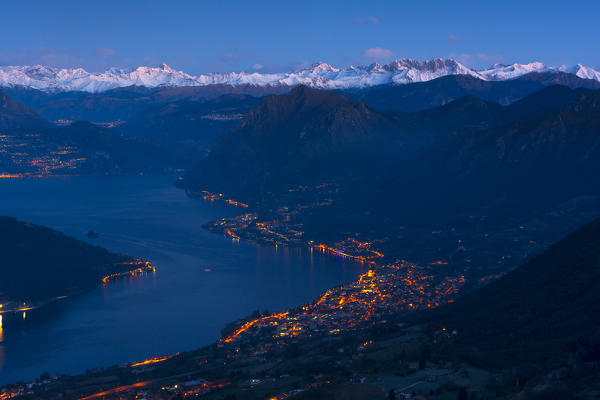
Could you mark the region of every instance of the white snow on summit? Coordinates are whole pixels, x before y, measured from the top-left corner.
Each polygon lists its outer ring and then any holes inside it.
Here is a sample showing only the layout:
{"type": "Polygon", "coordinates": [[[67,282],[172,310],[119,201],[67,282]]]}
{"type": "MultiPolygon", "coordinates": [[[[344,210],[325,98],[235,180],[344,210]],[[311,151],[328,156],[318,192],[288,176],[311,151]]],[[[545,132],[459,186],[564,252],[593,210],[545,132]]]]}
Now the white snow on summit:
{"type": "Polygon", "coordinates": [[[565,72],[574,74],[581,78],[586,79],[591,79],[595,80],[600,81],[600,72],[588,67],[586,67],[580,64],[575,65],[577,66],[569,67],[563,66],[559,67],[559,70],[565,72]]]}
{"type": "Polygon", "coordinates": [[[563,65],[559,67],[547,66],[539,62],[535,62],[527,64],[514,64],[510,65],[496,64],[485,70],[477,71],[488,80],[503,80],[512,79],[526,74],[532,72],[563,72],[573,74],[584,79],[590,79],[600,81],[600,72],[588,67],[578,64],[576,66],[568,67],[563,65]]]}
{"type": "Polygon", "coordinates": [[[316,88],[331,89],[359,88],[385,84],[402,84],[427,81],[448,75],[468,75],[485,80],[503,80],[512,79],[531,72],[555,72],[560,71],[574,74],[582,78],[600,80],[600,72],[580,64],[573,67],[550,67],[538,62],[526,64],[514,64],[510,65],[496,64],[485,70],[473,70],[452,59],[435,59],[422,62],[410,59],[400,59],[384,65],[376,63],[366,66],[350,66],[342,69],[323,63],[317,63],[307,68],[293,72],[275,73],[244,72],[212,73],[195,76],[175,70],[164,64],[157,67],[149,67],[141,66],[135,69],[123,69],[111,68],[101,73],[90,73],[81,68],[69,69],[61,69],[42,66],[10,66],[0,67],[0,87],[20,86],[49,91],[82,91],[96,93],[116,88],[135,85],[148,87],[169,86],[173,87],[190,86],[201,86],[215,84],[242,85],[246,84],[262,86],[275,85],[287,85],[292,86],[303,84],[316,88]]]}
{"type": "Polygon", "coordinates": [[[112,68],[102,73],[90,73],[80,68],[76,69],[60,69],[42,66],[16,66],[0,67],[0,86],[23,86],[36,89],[54,91],[73,91],[100,92],[119,87],[135,85],[153,87],[162,85],[177,86],[187,86],[197,84],[195,78],[183,72],[173,70],[164,63],[155,68],[147,67],[139,67],[134,70],[127,70],[112,68]]]}
{"type": "Polygon", "coordinates": [[[511,64],[513,65],[495,64],[485,70],[481,70],[478,72],[488,80],[502,80],[513,79],[532,72],[545,72],[550,70],[548,66],[547,68],[543,63],[537,62],[526,64],[511,64]]]}

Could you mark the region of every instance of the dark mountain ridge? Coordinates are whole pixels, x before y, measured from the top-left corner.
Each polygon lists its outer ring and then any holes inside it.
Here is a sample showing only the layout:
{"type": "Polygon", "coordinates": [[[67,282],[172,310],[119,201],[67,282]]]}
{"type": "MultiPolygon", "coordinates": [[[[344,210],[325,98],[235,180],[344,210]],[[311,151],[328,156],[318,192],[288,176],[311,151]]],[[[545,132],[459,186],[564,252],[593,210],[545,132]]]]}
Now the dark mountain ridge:
{"type": "Polygon", "coordinates": [[[525,115],[522,119],[486,130],[447,137],[420,152],[406,166],[398,165],[396,170],[374,190],[373,204],[377,204],[380,210],[388,216],[393,215],[401,220],[415,214],[426,215],[432,220],[447,215],[461,216],[478,214],[489,215],[520,215],[549,208],[580,196],[600,196],[600,184],[595,171],[600,170],[600,116],[598,105],[599,91],[576,90],[569,92],[562,102],[554,102],[561,110],[547,109],[546,95],[564,90],[559,88],[548,88],[536,96],[543,101],[532,106],[535,99],[527,98],[507,108],[508,116],[513,110],[517,116],[525,115]],[[398,195],[402,190],[408,190],[414,195],[404,201],[404,212],[396,211],[397,205],[386,200],[398,195]],[[444,193],[444,202],[438,202],[439,193],[444,193]],[[466,198],[462,193],[470,193],[466,198]]]}
{"type": "Polygon", "coordinates": [[[440,358],[474,365],[496,371],[502,371],[506,378],[504,387],[510,392],[528,393],[526,398],[539,399],[563,399],[596,398],[598,386],[598,369],[600,358],[600,219],[596,219],[551,246],[547,250],[501,278],[436,310],[408,318],[413,323],[425,323],[431,335],[440,337],[431,347],[431,353],[440,358]],[[449,339],[444,332],[457,332],[449,339]]]}
{"type": "Polygon", "coordinates": [[[3,130],[26,129],[33,128],[45,128],[52,125],[47,121],[34,110],[26,105],[17,102],[9,97],[0,89],[0,129],[3,130]]]}
{"type": "Polygon", "coordinates": [[[600,89],[600,82],[593,80],[579,78],[574,74],[549,72],[545,73],[534,72],[511,80],[501,81],[484,81],[477,78],[465,75],[450,75],[429,81],[405,85],[384,85],[358,90],[345,90],[340,92],[346,96],[359,100],[378,110],[401,110],[411,112],[417,111],[442,105],[467,95],[471,95],[486,101],[507,105],[548,86],[559,85],[575,88],[600,89]]]}
{"type": "Polygon", "coordinates": [[[201,164],[187,175],[186,181],[189,188],[207,185],[214,190],[224,189],[239,194],[272,189],[288,183],[324,179],[340,174],[346,174],[388,161],[418,145],[419,140],[402,129],[395,117],[377,112],[361,103],[331,92],[321,91],[302,86],[293,89],[288,95],[269,96],[258,106],[252,109],[239,125],[220,139],[212,152],[201,164]]]}
{"type": "MultiPolygon", "coordinates": [[[[208,158],[186,176],[189,188],[204,186],[235,195],[257,197],[257,191],[274,192],[289,184],[312,182],[344,175],[351,175],[367,184],[374,181],[378,174],[388,175],[382,187],[408,188],[418,193],[428,187],[432,189],[422,195],[436,202],[433,191],[438,181],[445,191],[454,192],[453,185],[461,189],[455,178],[461,177],[462,186],[469,185],[470,173],[482,176],[484,170],[499,176],[490,175],[490,180],[499,179],[509,184],[513,181],[502,176],[511,176],[504,168],[517,173],[514,169],[532,168],[532,174],[555,170],[564,176],[567,172],[548,160],[554,160],[558,155],[523,156],[523,165],[516,166],[515,159],[507,159],[505,167],[486,165],[498,158],[496,145],[509,144],[508,150],[528,145],[550,152],[562,150],[558,147],[544,148],[553,137],[559,140],[567,139],[566,131],[571,123],[574,130],[586,130],[584,141],[576,132],[568,137],[578,138],[569,141],[573,157],[595,149],[595,135],[589,132],[596,120],[595,110],[587,111],[597,92],[584,89],[570,89],[555,84],[505,107],[469,96],[463,97],[439,107],[414,113],[396,112],[380,113],[357,101],[347,99],[337,94],[303,87],[296,88],[288,95],[267,97],[261,105],[254,108],[236,128],[222,138],[208,158]],[[555,135],[545,132],[551,127],[557,130],[555,135]],[[578,111],[568,111],[578,103],[578,111]],[[561,128],[559,121],[567,124],[561,128]]],[[[373,193],[382,193],[378,198],[396,199],[399,193],[374,189],[373,193]]]]}
{"type": "Polygon", "coordinates": [[[260,211],[290,210],[275,219],[290,218],[290,224],[298,226],[309,240],[332,243],[354,236],[381,241],[380,251],[388,257],[403,257],[424,264],[443,259],[478,276],[491,275],[515,266],[579,225],[600,215],[600,183],[595,172],[600,170],[599,117],[596,99],[600,91],[549,87],[506,108],[468,96],[440,107],[415,113],[380,113],[364,105],[322,92],[309,91],[313,99],[305,104],[299,93],[277,96],[250,112],[252,117],[224,136],[207,158],[186,174],[180,184],[190,192],[208,190],[250,204],[260,211]],[[361,127],[394,127],[388,130],[357,129],[361,127]],[[557,94],[561,98],[548,104],[547,99],[557,94]],[[346,141],[341,146],[335,140],[346,141]]]}

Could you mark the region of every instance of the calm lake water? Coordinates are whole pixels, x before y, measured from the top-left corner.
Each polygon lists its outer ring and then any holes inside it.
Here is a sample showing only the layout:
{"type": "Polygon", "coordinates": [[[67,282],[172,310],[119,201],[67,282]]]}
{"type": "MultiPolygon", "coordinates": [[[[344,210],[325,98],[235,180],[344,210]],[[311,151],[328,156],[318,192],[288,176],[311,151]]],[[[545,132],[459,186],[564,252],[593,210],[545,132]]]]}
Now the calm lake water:
{"type": "Polygon", "coordinates": [[[84,373],[85,369],[126,363],[154,356],[197,348],[215,341],[226,323],[249,314],[256,309],[276,311],[309,302],[327,288],[353,280],[366,268],[356,263],[300,249],[267,247],[247,242],[240,242],[206,231],[202,225],[216,218],[234,215],[242,211],[189,198],[182,191],[172,187],[173,176],[145,176],[141,177],[69,178],[0,180],[0,215],[10,215],[26,221],[51,227],[79,239],[105,247],[112,251],[149,259],[157,268],[156,273],[141,278],[120,280],[78,296],[52,304],[40,310],[28,312],[24,320],[22,315],[4,315],[0,343],[0,384],[36,378],[43,372],[58,373],[84,373]],[[85,234],[89,229],[100,233],[99,239],[88,239],[85,234]]]}

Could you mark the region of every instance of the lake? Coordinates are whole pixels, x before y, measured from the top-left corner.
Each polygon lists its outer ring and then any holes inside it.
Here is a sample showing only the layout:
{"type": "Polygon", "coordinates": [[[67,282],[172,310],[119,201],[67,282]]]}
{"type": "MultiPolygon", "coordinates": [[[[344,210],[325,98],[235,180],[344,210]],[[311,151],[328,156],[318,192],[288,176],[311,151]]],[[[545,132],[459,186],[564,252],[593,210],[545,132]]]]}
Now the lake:
{"type": "Polygon", "coordinates": [[[277,311],[309,302],[330,287],[354,280],[366,267],[347,260],[283,246],[271,247],[232,239],[209,232],[202,228],[205,223],[220,217],[232,216],[244,211],[190,198],[173,186],[174,176],[155,175],[134,177],[64,178],[0,180],[0,214],[51,227],[76,238],[117,252],[147,259],[157,268],[155,273],[138,278],[126,278],[23,315],[5,315],[0,330],[0,384],[36,378],[43,372],[78,374],[87,369],[142,360],[150,357],[198,348],[217,340],[225,324],[258,310],[277,311]],[[90,230],[98,231],[100,237],[92,240],[85,235],[90,230]]]}

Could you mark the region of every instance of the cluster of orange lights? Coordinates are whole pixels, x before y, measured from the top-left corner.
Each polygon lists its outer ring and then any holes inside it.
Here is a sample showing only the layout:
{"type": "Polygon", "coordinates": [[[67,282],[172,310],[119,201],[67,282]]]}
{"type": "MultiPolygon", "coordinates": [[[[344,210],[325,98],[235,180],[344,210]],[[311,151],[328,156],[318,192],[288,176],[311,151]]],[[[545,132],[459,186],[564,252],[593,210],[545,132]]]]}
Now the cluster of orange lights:
{"type": "Polygon", "coordinates": [[[226,235],[231,237],[235,239],[239,239],[239,236],[237,235],[228,228],[226,229],[225,230],[226,235]]]}
{"type": "Polygon", "coordinates": [[[247,331],[254,326],[261,323],[274,322],[275,325],[277,325],[276,321],[285,318],[289,315],[289,312],[285,312],[281,313],[273,314],[265,316],[246,322],[236,330],[230,335],[222,340],[222,342],[229,343],[235,340],[239,336],[243,333],[247,331]]]}
{"type": "Polygon", "coordinates": [[[73,175],[51,174],[50,173],[48,169],[48,171],[44,170],[46,171],[42,171],[35,173],[11,174],[0,174],[0,179],[8,179],[31,178],[42,178],[55,177],[59,178],[62,177],[73,176],[73,175]]]}
{"type": "Polygon", "coordinates": [[[366,250],[372,255],[366,256],[362,256],[350,254],[347,252],[334,247],[332,247],[322,244],[320,244],[313,247],[319,249],[324,252],[344,258],[351,259],[363,263],[367,262],[374,265],[376,263],[371,259],[378,258],[385,256],[381,253],[373,250],[366,250]]]}
{"type": "Polygon", "coordinates": [[[218,382],[220,383],[212,382],[206,382],[197,387],[186,391],[182,393],[184,398],[188,397],[201,395],[206,393],[211,390],[215,389],[219,389],[224,387],[230,385],[230,382],[218,382]]]}
{"type": "Polygon", "coordinates": [[[16,392],[5,391],[0,393],[0,400],[10,399],[11,398],[15,397],[20,396],[20,393],[16,392]]]}
{"type": "Polygon", "coordinates": [[[180,353],[175,353],[177,354],[157,357],[152,358],[142,361],[129,364],[130,367],[136,367],[154,364],[162,362],[167,360],[179,354],[180,353]]]}
{"type": "Polygon", "coordinates": [[[9,179],[22,178],[26,176],[27,175],[21,174],[0,174],[0,179],[9,179]]]}
{"type": "Polygon", "coordinates": [[[233,206],[237,207],[248,208],[248,206],[247,204],[236,201],[230,199],[226,199],[225,202],[226,203],[233,206]]]}
{"type": "MultiPolygon", "coordinates": [[[[446,278],[434,288],[433,278],[418,267],[404,262],[390,265],[381,266],[373,260],[385,257],[382,253],[371,249],[371,243],[349,238],[332,246],[322,244],[310,246],[326,253],[368,264],[371,269],[360,275],[356,281],[350,284],[328,290],[312,303],[295,310],[265,315],[244,322],[230,334],[219,341],[221,343],[231,343],[247,334],[256,335],[262,327],[276,327],[277,334],[272,337],[292,337],[304,334],[312,335],[312,326],[317,326],[317,331],[337,334],[344,330],[361,327],[363,321],[377,322],[383,314],[395,311],[435,307],[444,302],[453,302],[451,298],[465,281],[463,276],[455,278],[446,278]]],[[[137,260],[126,264],[130,264],[137,268],[109,275],[102,279],[105,284],[115,277],[132,276],[154,270],[153,266],[147,261],[137,260]]],[[[184,397],[195,396],[205,393],[209,390],[226,386],[229,382],[219,383],[206,382],[189,390],[180,392],[184,397]]],[[[87,400],[128,391],[149,385],[152,381],[119,387],[80,399],[87,400]]],[[[224,198],[223,194],[218,194],[202,191],[204,200],[213,202],[219,200],[236,207],[248,208],[247,204],[224,198]]],[[[130,368],[162,363],[175,355],[165,355],[129,364],[130,368]]],[[[261,231],[286,237],[268,229],[268,223],[257,222],[256,226],[261,231]]],[[[224,230],[225,234],[235,239],[239,239],[236,228],[231,227],[224,230]]],[[[445,265],[446,261],[436,261],[431,265],[445,265]]],[[[373,342],[368,340],[361,347],[367,347],[373,342]]]]}
{"type": "Polygon", "coordinates": [[[88,396],[80,398],[79,400],[89,400],[115,394],[129,391],[134,389],[138,389],[150,385],[153,381],[147,381],[143,382],[140,382],[129,385],[122,386],[88,396]]]}
{"type": "Polygon", "coordinates": [[[445,302],[449,302],[465,281],[463,276],[454,278],[446,277],[436,284],[434,277],[425,273],[425,269],[403,262],[396,264],[387,265],[371,269],[364,273],[353,283],[328,290],[315,301],[294,311],[269,315],[245,322],[232,334],[221,340],[229,344],[246,333],[253,335],[259,334],[259,329],[266,326],[278,328],[273,337],[294,337],[302,334],[311,336],[315,332],[329,332],[329,334],[338,334],[345,330],[354,329],[363,327],[362,322],[377,323],[384,315],[402,310],[406,311],[436,307],[445,302]]]}
{"type": "Polygon", "coordinates": [[[130,277],[134,277],[139,275],[150,271],[155,272],[155,267],[151,265],[148,261],[142,260],[137,260],[135,261],[118,263],[120,264],[138,266],[138,268],[132,269],[125,271],[111,274],[104,277],[103,276],[102,283],[106,284],[112,280],[128,276],[130,277]]]}
{"type": "MultiPolygon", "coordinates": [[[[446,277],[434,286],[433,276],[426,274],[426,270],[415,265],[399,261],[394,264],[375,266],[359,276],[353,283],[328,290],[312,303],[295,310],[261,316],[243,323],[231,334],[220,340],[220,343],[231,343],[247,334],[256,336],[263,327],[277,328],[272,338],[293,337],[321,332],[332,335],[352,329],[359,329],[377,323],[387,313],[402,310],[411,310],[435,307],[444,302],[449,303],[465,281],[464,276],[452,278],[446,277]],[[360,324],[367,321],[367,325],[360,324]]],[[[184,397],[195,397],[230,384],[229,382],[204,382],[194,387],[184,390],[176,385],[169,390],[175,390],[184,397]]],[[[119,387],[84,397],[79,400],[90,400],[123,393],[149,386],[157,381],[146,381],[119,387]]],[[[114,277],[126,275],[132,275],[154,269],[147,261],[138,260],[127,263],[139,267],[130,271],[105,277],[105,282],[114,277]]],[[[160,356],[129,364],[128,367],[139,367],[161,363],[178,354],[160,356]]],[[[342,254],[350,258],[368,261],[368,258],[342,254]]],[[[316,247],[329,252],[328,246],[320,245],[316,247]]],[[[374,342],[366,341],[360,347],[365,348],[374,342]]],[[[374,252],[373,257],[383,257],[380,253],[374,252]]],[[[284,393],[280,398],[285,398],[292,393],[284,393]]],[[[235,236],[231,231],[226,230],[227,235],[235,236]]],[[[0,400],[8,399],[0,394],[0,400]]],[[[367,246],[366,251],[371,251],[367,246]]],[[[358,241],[355,245],[360,246],[358,241]]]]}
{"type": "Polygon", "coordinates": [[[212,202],[217,201],[222,201],[229,205],[237,207],[248,208],[247,204],[230,199],[226,199],[222,193],[217,193],[217,194],[206,191],[201,191],[203,200],[212,202]]]}
{"type": "MultiPolygon", "coordinates": [[[[278,239],[285,243],[289,241],[288,237],[281,233],[273,230],[269,228],[270,224],[279,223],[279,221],[270,221],[268,222],[260,222],[256,224],[259,230],[266,234],[268,236],[273,236],[278,239]]],[[[296,235],[294,236],[302,236],[302,232],[298,232],[294,234],[296,235]]]]}

